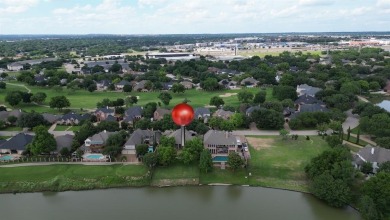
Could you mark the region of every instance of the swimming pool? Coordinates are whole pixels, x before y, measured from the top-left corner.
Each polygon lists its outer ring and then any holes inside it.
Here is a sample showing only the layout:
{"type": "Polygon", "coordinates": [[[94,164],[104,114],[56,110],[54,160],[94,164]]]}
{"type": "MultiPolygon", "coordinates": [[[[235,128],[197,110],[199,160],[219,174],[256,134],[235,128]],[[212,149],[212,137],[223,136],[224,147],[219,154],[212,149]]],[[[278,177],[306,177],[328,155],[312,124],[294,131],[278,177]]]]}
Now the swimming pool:
{"type": "Polygon", "coordinates": [[[104,155],[100,154],[89,154],[83,157],[86,159],[96,160],[105,159],[104,155]]]}
{"type": "Polygon", "coordinates": [[[10,155],[8,155],[0,157],[0,161],[9,161],[14,159],[14,157],[10,155]]]}
{"type": "Polygon", "coordinates": [[[228,158],[228,156],[216,156],[212,159],[213,161],[214,162],[227,162],[228,158]]]}

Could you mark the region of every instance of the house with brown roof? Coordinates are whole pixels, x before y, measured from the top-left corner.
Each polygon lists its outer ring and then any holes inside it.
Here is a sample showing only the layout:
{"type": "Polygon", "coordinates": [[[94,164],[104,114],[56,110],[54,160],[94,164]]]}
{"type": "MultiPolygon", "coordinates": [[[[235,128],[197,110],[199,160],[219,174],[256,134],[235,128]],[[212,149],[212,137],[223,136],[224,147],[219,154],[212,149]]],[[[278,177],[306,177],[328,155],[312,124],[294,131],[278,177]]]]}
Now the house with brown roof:
{"type": "Polygon", "coordinates": [[[171,110],[161,108],[157,108],[155,112],[154,111],[153,120],[158,121],[163,119],[164,115],[168,115],[171,114],[171,110]]]}
{"type": "Polygon", "coordinates": [[[218,109],[213,115],[215,117],[220,117],[226,120],[230,119],[230,118],[234,113],[235,112],[227,111],[226,111],[222,109],[218,109]]]}
{"type": "Polygon", "coordinates": [[[184,86],[185,89],[192,89],[193,87],[193,83],[189,81],[183,81],[179,83],[184,86]]]}
{"type": "Polygon", "coordinates": [[[95,111],[94,114],[97,118],[98,123],[99,121],[103,121],[107,119],[109,115],[110,116],[114,116],[115,112],[114,113],[114,109],[110,109],[107,105],[106,107],[100,108],[95,111]]]}
{"type": "Polygon", "coordinates": [[[84,145],[80,148],[85,151],[83,152],[94,153],[101,153],[105,145],[108,138],[112,135],[116,133],[117,132],[108,132],[105,130],[92,136],[87,138],[84,142],[84,145]]]}

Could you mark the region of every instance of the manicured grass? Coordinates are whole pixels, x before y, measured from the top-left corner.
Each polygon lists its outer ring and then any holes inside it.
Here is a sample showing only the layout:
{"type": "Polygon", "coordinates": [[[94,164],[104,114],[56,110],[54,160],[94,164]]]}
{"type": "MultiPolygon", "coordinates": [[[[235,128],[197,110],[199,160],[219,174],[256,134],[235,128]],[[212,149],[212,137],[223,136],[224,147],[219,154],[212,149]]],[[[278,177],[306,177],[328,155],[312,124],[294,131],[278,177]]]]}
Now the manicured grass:
{"type": "Polygon", "coordinates": [[[10,126],[12,127],[7,127],[3,129],[0,129],[2,131],[22,131],[23,129],[19,127],[15,126],[10,126]]]}
{"type": "Polygon", "coordinates": [[[365,98],[371,102],[371,103],[376,104],[377,104],[383,101],[384,100],[390,100],[390,97],[388,96],[386,96],[382,94],[371,94],[368,96],[363,97],[365,98]]]}
{"type": "MultiPolygon", "coordinates": [[[[358,144],[356,143],[357,139],[356,137],[350,136],[349,140],[348,141],[355,144],[358,144]]],[[[360,138],[358,145],[362,146],[366,146],[368,143],[364,141],[361,139],[360,138]]],[[[347,134],[344,134],[344,140],[347,140],[347,134]]]]}
{"type": "Polygon", "coordinates": [[[250,140],[250,149],[251,157],[248,168],[237,171],[234,173],[228,170],[222,170],[215,168],[213,172],[208,174],[201,174],[201,183],[229,183],[234,184],[270,187],[294,190],[303,191],[308,191],[308,186],[306,177],[304,172],[304,168],[310,161],[314,157],[318,155],[329,147],[327,143],[319,137],[315,136],[311,136],[311,140],[308,141],[301,137],[297,140],[284,140],[280,137],[270,136],[247,136],[250,138],[254,138],[254,142],[250,140]]]}
{"type": "Polygon", "coordinates": [[[55,127],[54,131],[79,131],[80,127],[81,126],[74,126],[60,125],[56,125],[56,129],[55,127]]]}
{"type": "MultiPolygon", "coordinates": [[[[96,109],[96,103],[101,101],[106,98],[113,100],[120,98],[125,98],[130,95],[135,96],[140,96],[137,105],[144,105],[149,102],[162,102],[157,98],[160,92],[133,92],[129,93],[105,91],[101,92],[96,91],[91,93],[91,92],[84,90],[79,90],[72,92],[65,88],[61,91],[56,91],[47,87],[27,86],[28,88],[32,90],[32,93],[43,92],[47,94],[47,97],[44,105],[48,106],[51,98],[55,96],[65,95],[69,99],[71,104],[70,108],[80,110],[81,108],[86,109],[96,109]]],[[[209,104],[210,99],[214,96],[223,95],[227,93],[237,93],[242,90],[226,90],[207,92],[209,91],[190,89],[192,90],[187,90],[183,93],[177,94],[170,92],[173,98],[170,102],[169,107],[171,108],[182,101],[186,98],[190,100],[190,104],[194,107],[203,107],[209,104]]],[[[26,111],[30,111],[56,113],[59,111],[42,106],[39,106],[32,104],[21,103],[14,108],[20,108],[26,111]]],[[[7,91],[26,90],[22,88],[14,85],[8,85],[6,90],[0,92],[0,104],[8,105],[9,104],[4,102],[7,91]]],[[[228,97],[222,97],[226,104],[233,106],[239,106],[240,102],[239,102],[236,94],[228,97]]],[[[267,88],[267,100],[273,100],[272,92],[272,88],[267,88]]],[[[248,91],[254,93],[258,92],[261,88],[244,88],[248,91]]],[[[17,84],[19,82],[11,82],[17,84]]]]}
{"type": "Polygon", "coordinates": [[[167,167],[158,167],[153,171],[152,185],[179,185],[194,184],[198,184],[199,182],[199,170],[197,165],[194,164],[190,165],[177,164],[167,167]]]}
{"type": "Polygon", "coordinates": [[[0,167],[0,192],[26,192],[48,190],[54,191],[71,190],[76,190],[125,186],[141,186],[149,184],[149,178],[147,175],[147,168],[141,165],[125,165],[96,166],[76,165],[49,165],[47,166],[39,166],[17,167],[10,168],[0,167]]]}

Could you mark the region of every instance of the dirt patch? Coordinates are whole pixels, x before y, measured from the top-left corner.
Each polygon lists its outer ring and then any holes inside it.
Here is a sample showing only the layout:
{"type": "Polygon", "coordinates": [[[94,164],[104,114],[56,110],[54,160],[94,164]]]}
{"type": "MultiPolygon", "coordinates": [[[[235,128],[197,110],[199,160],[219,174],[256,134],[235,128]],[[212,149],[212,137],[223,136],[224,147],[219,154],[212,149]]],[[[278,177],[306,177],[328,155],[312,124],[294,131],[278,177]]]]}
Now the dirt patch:
{"type": "Polygon", "coordinates": [[[153,181],[151,185],[153,186],[157,186],[161,187],[166,186],[175,186],[192,185],[199,185],[199,179],[197,178],[189,179],[189,178],[187,179],[165,179],[157,180],[153,181]]]}
{"type": "Polygon", "coordinates": [[[248,142],[254,149],[259,150],[261,149],[268,148],[272,147],[274,142],[274,139],[270,138],[262,138],[246,137],[246,138],[248,142]]]}
{"type": "Polygon", "coordinates": [[[236,93],[226,93],[222,95],[220,95],[218,96],[224,98],[228,97],[233,96],[238,94],[236,93]]]}

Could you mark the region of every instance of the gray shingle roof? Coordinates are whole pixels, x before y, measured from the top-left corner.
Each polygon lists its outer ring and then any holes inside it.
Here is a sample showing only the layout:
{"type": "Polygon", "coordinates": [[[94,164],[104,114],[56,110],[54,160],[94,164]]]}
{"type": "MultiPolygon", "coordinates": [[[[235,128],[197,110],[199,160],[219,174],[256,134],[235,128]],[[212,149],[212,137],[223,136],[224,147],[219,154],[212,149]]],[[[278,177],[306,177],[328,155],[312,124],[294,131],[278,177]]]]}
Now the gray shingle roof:
{"type": "Polygon", "coordinates": [[[104,121],[109,121],[116,122],[117,120],[118,119],[114,116],[110,115],[108,115],[104,121]]]}
{"type": "Polygon", "coordinates": [[[0,149],[4,149],[21,150],[26,150],[26,145],[27,145],[32,142],[34,136],[23,133],[20,133],[14,136],[9,140],[0,146],[0,149]]]}
{"type": "Polygon", "coordinates": [[[69,149],[71,148],[74,136],[72,135],[67,134],[65,135],[59,136],[55,137],[55,138],[57,145],[57,151],[59,151],[63,148],[67,148],[69,149]]]}
{"type": "Polygon", "coordinates": [[[356,163],[361,165],[363,162],[367,161],[373,163],[371,162],[376,162],[380,164],[385,162],[390,161],[390,150],[388,149],[383,148],[379,147],[374,147],[370,145],[365,145],[367,146],[363,148],[357,153],[357,157],[355,157],[355,161],[356,163]]]}
{"type": "Polygon", "coordinates": [[[297,100],[295,100],[294,104],[319,104],[323,105],[324,103],[320,100],[319,100],[316,98],[312,96],[308,95],[302,95],[300,96],[299,96],[297,100]]]}
{"type": "Polygon", "coordinates": [[[102,112],[108,114],[114,113],[114,110],[109,108],[108,109],[108,105],[107,107],[100,108],[95,111],[95,113],[102,112]]]}
{"type": "Polygon", "coordinates": [[[53,123],[60,119],[62,116],[63,115],[56,115],[48,113],[43,113],[42,115],[46,121],[50,122],[48,123],[53,123]]]}
{"type": "Polygon", "coordinates": [[[131,85],[130,82],[127,81],[127,80],[123,80],[116,84],[117,85],[124,85],[122,86],[127,85],[131,85]]]}
{"type": "Polygon", "coordinates": [[[91,137],[88,137],[89,140],[91,140],[91,143],[100,143],[105,144],[109,136],[110,136],[116,133],[117,132],[112,132],[102,131],[102,132],[95,134],[91,137]]]}
{"type": "Polygon", "coordinates": [[[195,114],[195,116],[196,118],[201,116],[202,117],[206,117],[204,116],[209,115],[211,114],[209,109],[208,108],[200,107],[198,108],[196,108],[194,112],[195,114]]]}
{"type": "Polygon", "coordinates": [[[249,107],[246,111],[246,113],[247,115],[252,113],[252,112],[256,110],[260,110],[260,106],[253,106],[249,107]]]}
{"type": "MultiPolygon", "coordinates": [[[[168,135],[168,137],[173,137],[175,138],[175,142],[177,145],[181,145],[181,129],[178,129],[168,135]]],[[[188,131],[186,128],[185,133],[185,141],[187,141],[192,140],[195,136],[192,134],[196,134],[196,133],[192,131],[188,131]]]]}
{"type": "Polygon", "coordinates": [[[306,94],[310,96],[315,96],[316,93],[322,90],[321,88],[313,87],[306,84],[302,84],[297,86],[297,89],[301,89],[301,94],[306,94]]]}
{"type": "Polygon", "coordinates": [[[137,117],[143,116],[142,115],[142,107],[138,106],[135,106],[131,107],[125,111],[125,116],[124,121],[128,122],[132,121],[137,117]]]}
{"type": "Polygon", "coordinates": [[[319,104],[304,104],[306,105],[301,105],[300,108],[300,112],[325,112],[330,111],[327,108],[319,104]]]}
{"type": "MultiPolygon", "coordinates": [[[[137,145],[142,144],[144,139],[147,138],[156,138],[156,142],[158,143],[161,137],[161,132],[157,131],[147,130],[136,129],[130,137],[125,144],[126,145],[137,145]]],[[[153,143],[153,140],[152,141],[153,143]]]]}
{"type": "Polygon", "coordinates": [[[204,136],[204,144],[209,145],[207,144],[218,145],[236,145],[237,143],[237,138],[229,132],[213,130],[209,130],[204,136]]]}

